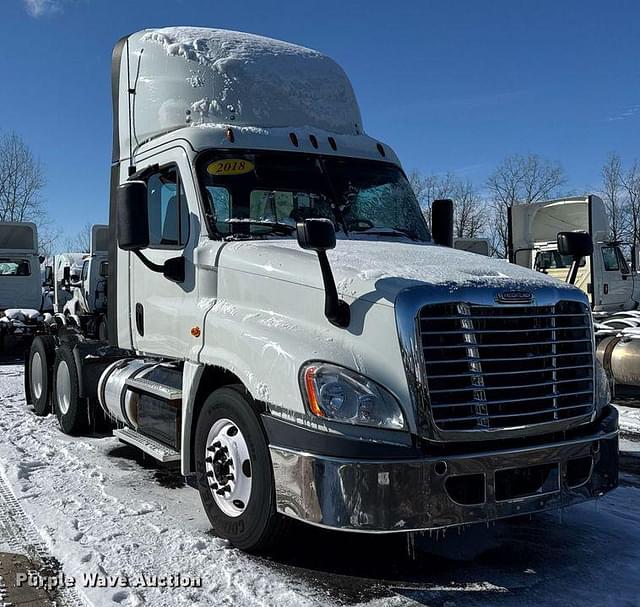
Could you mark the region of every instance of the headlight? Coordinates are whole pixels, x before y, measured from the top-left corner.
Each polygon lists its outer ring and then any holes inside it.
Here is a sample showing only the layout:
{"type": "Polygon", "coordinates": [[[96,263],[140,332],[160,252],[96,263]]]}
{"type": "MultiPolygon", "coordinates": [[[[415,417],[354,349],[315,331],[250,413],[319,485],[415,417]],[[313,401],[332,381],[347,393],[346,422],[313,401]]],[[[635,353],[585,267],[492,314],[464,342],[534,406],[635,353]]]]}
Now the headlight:
{"type": "Polygon", "coordinates": [[[610,384],[606,373],[600,361],[596,358],[595,373],[595,399],[596,411],[599,413],[606,406],[610,403],[612,397],[610,384]]]}
{"type": "Polygon", "coordinates": [[[324,363],[311,363],[302,368],[301,375],[302,390],[308,407],[312,413],[319,417],[346,423],[389,429],[401,429],[405,428],[404,419],[399,404],[389,392],[373,381],[357,373],[338,366],[324,363]]]}

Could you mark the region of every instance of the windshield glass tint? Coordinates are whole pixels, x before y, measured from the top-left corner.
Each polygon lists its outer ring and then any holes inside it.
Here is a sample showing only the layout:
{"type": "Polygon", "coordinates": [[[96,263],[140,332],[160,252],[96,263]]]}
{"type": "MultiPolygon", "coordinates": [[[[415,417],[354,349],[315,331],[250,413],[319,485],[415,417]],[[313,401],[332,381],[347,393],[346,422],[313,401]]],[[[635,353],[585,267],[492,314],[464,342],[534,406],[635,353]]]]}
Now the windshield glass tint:
{"type": "Polygon", "coordinates": [[[382,162],[263,152],[237,154],[232,158],[211,154],[201,158],[198,168],[203,193],[207,207],[208,220],[213,231],[224,237],[234,235],[241,236],[292,235],[297,222],[309,218],[328,218],[333,221],[338,233],[402,236],[427,242],[430,238],[426,224],[412,190],[402,171],[394,165],[382,162]]]}
{"type": "Polygon", "coordinates": [[[31,276],[30,264],[28,260],[0,259],[0,276],[31,276]]]}

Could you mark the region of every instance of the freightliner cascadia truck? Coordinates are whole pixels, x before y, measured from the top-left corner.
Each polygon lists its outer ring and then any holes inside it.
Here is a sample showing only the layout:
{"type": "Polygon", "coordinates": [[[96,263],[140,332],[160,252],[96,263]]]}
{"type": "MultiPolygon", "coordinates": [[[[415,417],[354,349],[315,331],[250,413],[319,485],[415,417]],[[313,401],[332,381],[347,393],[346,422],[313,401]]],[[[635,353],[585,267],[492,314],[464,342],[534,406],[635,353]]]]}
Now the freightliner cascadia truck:
{"type": "Polygon", "coordinates": [[[365,134],[352,86],[339,65],[317,51],[253,35],[204,28],[168,28],[138,32],[122,39],[114,49],[112,75],[114,130],[110,209],[108,343],[91,340],[60,323],[56,334],[37,337],[30,353],[27,388],[42,414],[52,407],[64,432],[79,433],[103,410],[114,423],[116,436],[162,461],[179,461],[183,475],[198,491],[214,532],[244,550],[266,550],[285,531],[289,518],[332,529],[373,533],[412,532],[490,521],[565,506],[600,496],[616,486],[618,462],[617,414],[609,403],[606,377],[595,361],[590,307],[584,292],[540,273],[452,248],[450,205],[437,201],[430,230],[393,149],[365,134]]]}

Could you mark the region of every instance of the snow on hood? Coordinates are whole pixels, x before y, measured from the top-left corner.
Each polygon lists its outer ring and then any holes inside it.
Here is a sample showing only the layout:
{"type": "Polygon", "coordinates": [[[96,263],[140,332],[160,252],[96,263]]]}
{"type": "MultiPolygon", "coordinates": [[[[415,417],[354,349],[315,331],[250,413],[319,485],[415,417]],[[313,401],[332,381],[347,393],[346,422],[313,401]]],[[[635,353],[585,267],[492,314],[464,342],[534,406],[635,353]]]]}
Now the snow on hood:
{"type": "MultiPolygon", "coordinates": [[[[328,254],[340,294],[346,297],[360,298],[370,301],[382,301],[393,302],[400,291],[413,286],[426,285],[442,286],[452,291],[462,287],[496,288],[518,286],[531,289],[552,286],[557,288],[574,289],[573,287],[546,275],[511,264],[505,260],[489,258],[464,251],[425,244],[367,239],[352,240],[339,238],[335,249],[328,254]]],[[[220,260],[221,266],[265,275],[322,289],[321,276],[316,254],[301,249],[294,239],[232,242],[225,246],[220,260]]]]}

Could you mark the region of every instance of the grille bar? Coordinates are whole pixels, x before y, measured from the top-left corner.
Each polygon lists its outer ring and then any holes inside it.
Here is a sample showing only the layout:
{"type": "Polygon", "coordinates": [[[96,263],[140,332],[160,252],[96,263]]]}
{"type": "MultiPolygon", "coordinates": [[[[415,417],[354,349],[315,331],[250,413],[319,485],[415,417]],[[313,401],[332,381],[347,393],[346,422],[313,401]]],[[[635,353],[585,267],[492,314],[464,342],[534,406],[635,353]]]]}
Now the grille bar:
{"type": "MultiPolygon", "coordinates": [[[[458,417],[440,420],[443,422],[457,422],[462,421],[484,419],[480,416],[469,416],[465,417],[458,417]]],[[[560,409],[550,408],[549,409],[541,410],[534,412],[528,413],[527,416],[533,416],[555,412],[560,409]]],[[[510,414],[493,415],[493,418],[510,418],[523,417],[523,414],[519,413],[514,413],[510,414]]],[[[589,404],[582,404],[569,407],[559,408],[565,410],[584,408],[590,406],[589,404]]]]}
{"type": "MultiPolygon", "coordinates": [[[[479,347],[508,347],[535,346],[540,344],[539,340],[532,342],[519,342],[490,344],[475,344],[479,347]]],[[[591,343],[591,339],[579,339],[575,340],[551,340],[545,342],[550,345],[581,343],[591,343]]],[[[465,348],[469,344],[464,342],[451,345],[441,346],[426,346],[422,349],[446,349],[465,348]]]]}
{"type": "Polygon", "coordinates": [[[420,311],[418,334],[424,357],[425,374],[433,421],[440,430],[472,430],[503,429],[562,421],[590,414],[593,410],[593,359],[591,322],[587,307],[579,301],[559,301],[553,305],[513,307],[450,302],[424,306],[420,311]]]}
{"type": "MultiPolygon", "coordinates": [[[[483,362],[500,362],[525,361],[547,359],[557,358],[563,356],[568,356],[561,354],[549,354],[551,355],[536,356],[514,357],[492,358],[482,358],[483,362]]],[[[446,364],[460,362],[459,357],[458,359],[440,360],[434,360],[429,364],[446,364]]],[[[590,351],[571,353],[572,356],[589,356],[591,359],[593,354],[590,351]]]]}
{"type": "MultiPolygon", "coordinates": [[[[478,375],[491,376],[500,375],[515,375],[535,373],[539,373],[541,371],[537,369],[533,370],[502,371],[498,372],[471,372],[457,375],[460,377],[472,377],[478,375]]],[[[588,369],[592,367],[592,365],[574,365],[570,366],[556,367],[556,371],[580,369],[588,369]]],[[[443,379],[451,377],[445,374],[446,375],[431,375],[430,379],[443,379]]],[[[513,359],[504,359],[507,360],[515,360],[513,359]]],[[[439,364],[441,364],[441,360],[439,364]]]]}
{"type": "MultiPolygon", "coordinates": [[[[592,390],[584,390],[560,394],[552,393],[535,397],[519,398],[512,399],[492,400],[491,404],[503,404],[501,405],[523,402],[527,402],[541,400],[546,400],[555,396],[561,397],[582,395],[587,394],[591,394],[592,390]]],[[[467,406],[473,406],[490,401],[474,400],[472,401],[460,402],[452,404],[432,404],[432,409],[441,408],[451,408],[467,406]]]]}
{"type": "MultiPolygon", "coordinates": [[[[543,387],[551,385],[550,381],[545,381],[540,383],[520,384],[516,384],[500,386],[496,386],[494,387],[485,385],[485,390],[499,390],[512,389],[514,390],[526,388],[534,388],[543,387]]],[[[477,389],[470,385],[469,387],[440,389],[430,389],[430,394],[460,392],[467,392],[477,389]]],[[[560,380],[556,379],[553,383],[557,384],[582,382],[581,378],[560,380]]],[[[553,372],[550,368],[548,372],[553,372]]],[[[506,402],[514,402],[512,400],[506,402]]],[[[475,375],[480,376],[481,374],[475,375]]]]}

